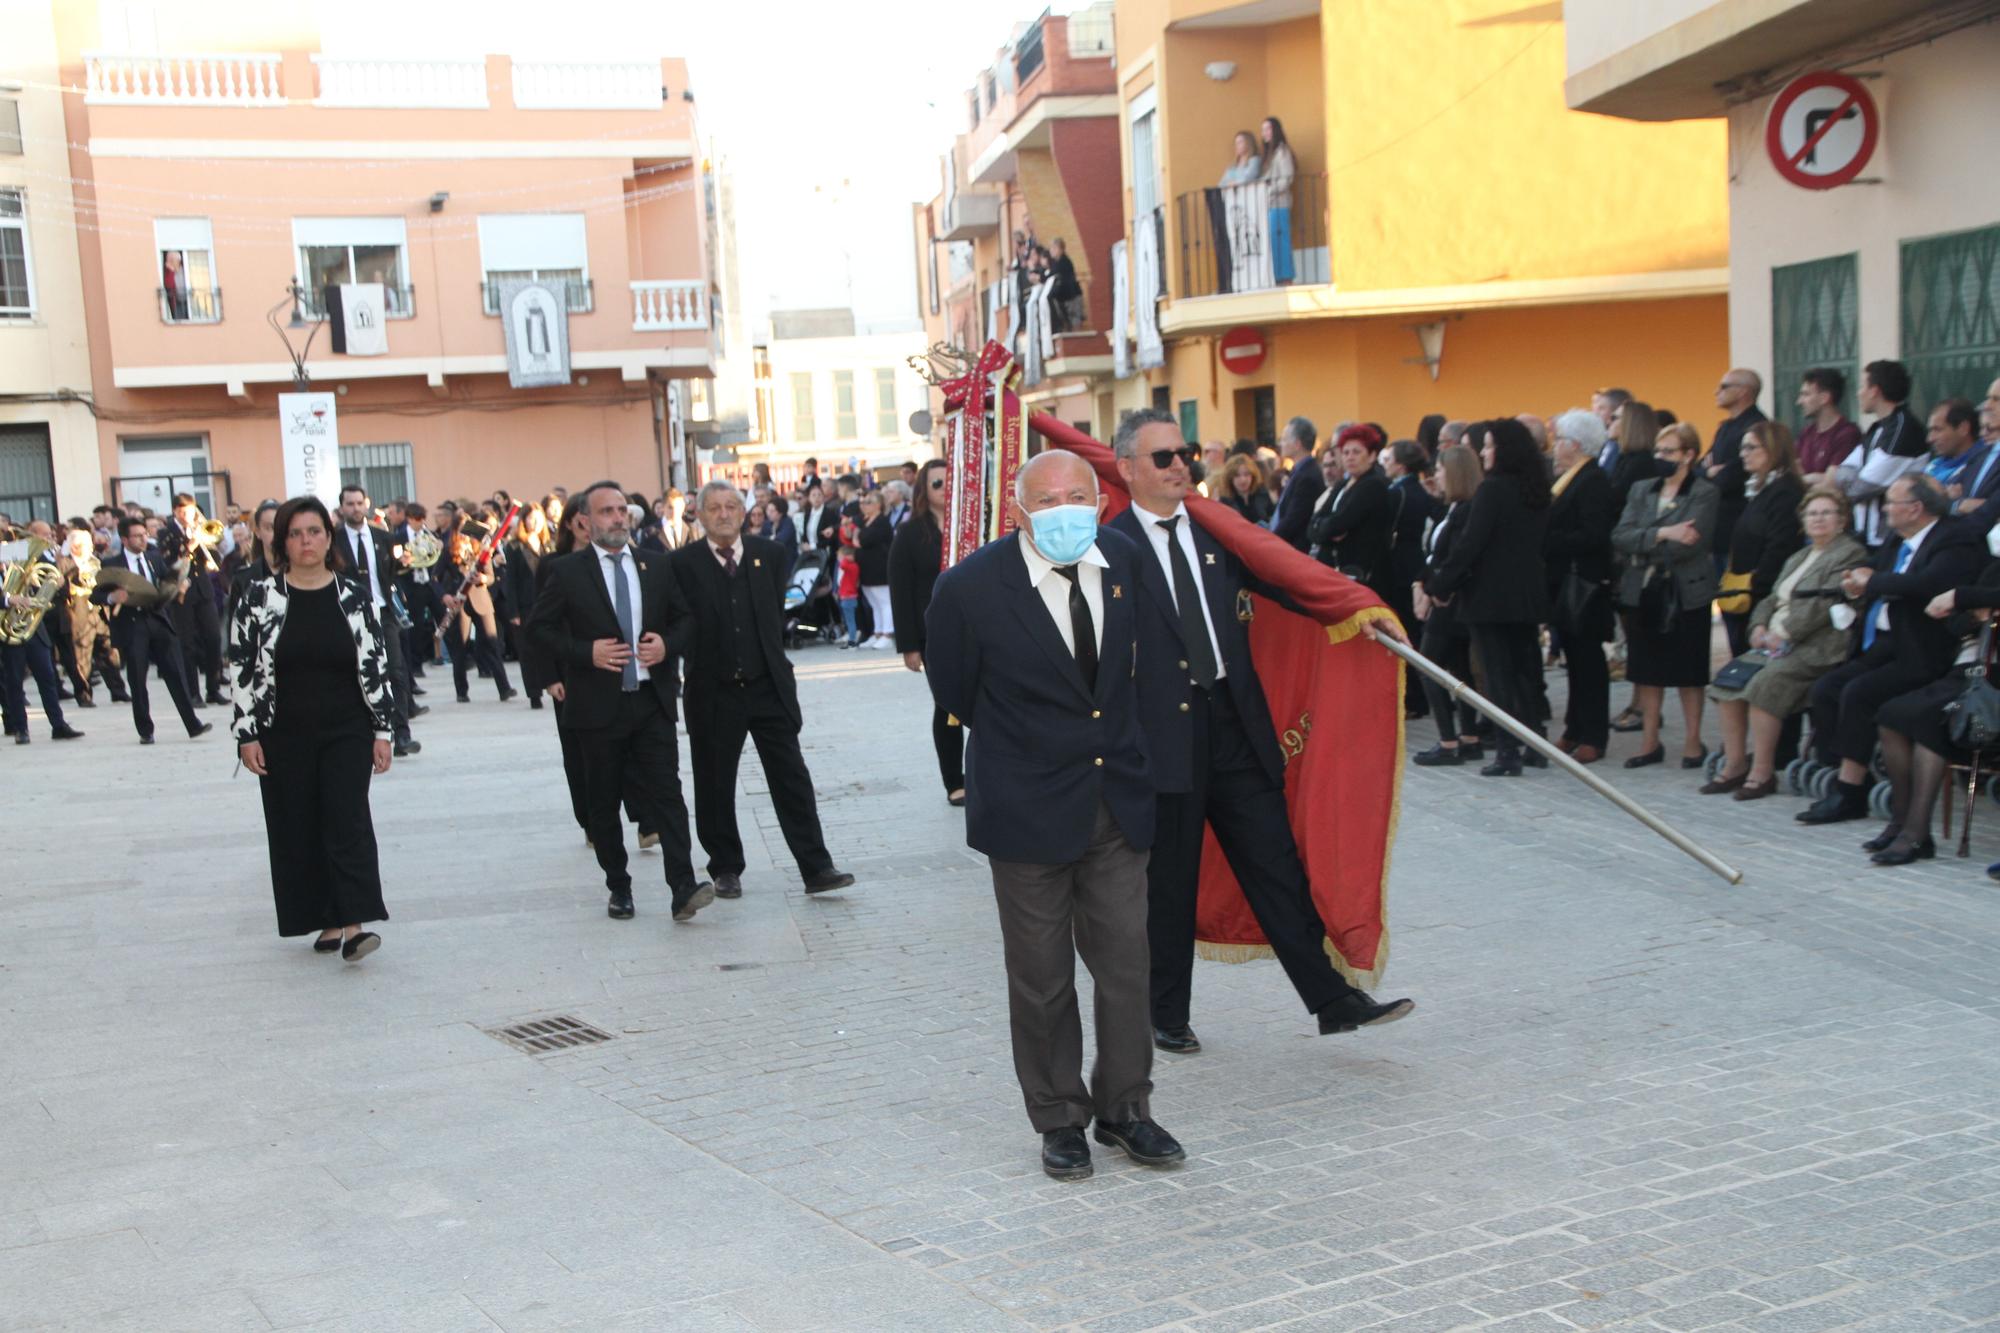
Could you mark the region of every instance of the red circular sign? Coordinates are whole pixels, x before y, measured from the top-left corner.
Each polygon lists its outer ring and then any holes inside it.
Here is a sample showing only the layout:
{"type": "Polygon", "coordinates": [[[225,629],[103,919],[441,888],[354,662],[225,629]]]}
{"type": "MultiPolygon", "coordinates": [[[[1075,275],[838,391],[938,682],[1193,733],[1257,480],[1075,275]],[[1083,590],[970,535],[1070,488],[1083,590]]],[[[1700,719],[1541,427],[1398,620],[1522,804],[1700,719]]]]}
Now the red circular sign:
{"type": "Polygon", "coordinates": [[[1256,329],[1244,326],[1230,330],[1220,341],[1220,358],[1225,368],[1239,375],[1254,374],[1263,364],[1267,355],[1267,345],[1262,334],[1256,329]]]}
{"type": "Polygon", "coordinates": [[[1880,135],[1880,112],[1864,84],[1851,76],[1826,70],[1802,76],[1786,86],[1773,101],[1766,127],[1766,149],[1777,171],[1789,182],[1807,189],[1831,189],[1854,181],[1867,166],[1880,135]]]}

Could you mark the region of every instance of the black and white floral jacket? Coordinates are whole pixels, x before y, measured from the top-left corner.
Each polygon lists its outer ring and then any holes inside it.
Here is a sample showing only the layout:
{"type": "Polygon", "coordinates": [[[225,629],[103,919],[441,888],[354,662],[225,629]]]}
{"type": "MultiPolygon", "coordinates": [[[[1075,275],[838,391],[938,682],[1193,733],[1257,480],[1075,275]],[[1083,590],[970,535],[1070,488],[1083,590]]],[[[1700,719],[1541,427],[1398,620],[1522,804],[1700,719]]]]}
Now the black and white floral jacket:
{"type": "MultiPolygon", "coordinates": [[[[272,726],[275,708],[275,648],[286,617],[289,601],[282,578],[276,575],[248,583],[232,621],[229,655],[234,712],[233,733],[239,744],[260,740],[272,726]]],[[[369,598],[355,577],[336,574],[337,601],[348,622],[357,650],[359,684],[372,716],[378,738],[391,735],[392,697],[383,635],[369,598]]]]}

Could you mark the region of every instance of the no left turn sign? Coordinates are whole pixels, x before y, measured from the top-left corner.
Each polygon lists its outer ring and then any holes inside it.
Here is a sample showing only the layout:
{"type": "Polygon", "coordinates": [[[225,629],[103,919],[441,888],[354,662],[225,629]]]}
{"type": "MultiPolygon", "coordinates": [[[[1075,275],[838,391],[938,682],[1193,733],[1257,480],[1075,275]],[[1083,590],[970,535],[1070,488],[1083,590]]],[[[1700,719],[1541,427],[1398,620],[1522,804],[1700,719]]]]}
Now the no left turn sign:
{"type": "Polygon", "coordinates": [[[1850,76],[1827,70],[1802,76],[1785,87],[1773,102],[1766,128],[1767,151],[1779,174],[1794,184],[1807,189],[1830,189],[1852,182],[1861,174],[1874,152],[1880,133],[1880,112],[1864,84],[1850,76]]]}

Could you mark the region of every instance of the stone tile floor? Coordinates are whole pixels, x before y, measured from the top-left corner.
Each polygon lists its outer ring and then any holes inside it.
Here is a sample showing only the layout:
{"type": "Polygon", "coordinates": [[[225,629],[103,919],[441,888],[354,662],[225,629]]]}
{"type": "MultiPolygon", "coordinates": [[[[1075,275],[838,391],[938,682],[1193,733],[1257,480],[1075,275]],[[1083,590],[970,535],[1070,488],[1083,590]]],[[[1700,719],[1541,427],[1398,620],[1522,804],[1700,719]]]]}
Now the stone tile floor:
{"type": "Polygon", "coordinates": [[[1013,1080],[990,883],[936,786],[922,685],[891,658],[819,650],[800,657],[809,753],[835,855],[864,882],[841,897],[802,897],[750,758],[740,804],[753,855],[744,897],[674,928],[650,856],[638,856],[639,920],[613,924],[562,794],[549,715],[484,700],[424,719],[425,753],[379,781],[375,803],[391,912],[382,952],[352,968],[273,936],[256,791],[217,739],[138,750],[121,710],[84,713],[85,742],[4,752],[11,846],[0,902],[0,1328],[1323,1329],[1951,1329],[2000,1323],[2000,891],[1980,871],[2000,850],[2000,811],[1982,805],[1972,858],[1878,871],[1853,849],[1872,827],[1796,827],[1792,798],[1746,805],[1694,794],[1699,777],[1668,766],[1609,776],[1747,873],[1732,889],[1566,777],[1484,780],[1467,770],[1408,770],[1391,889],[1391,992],[1419,999],[1414,1019],[1378,1032],[1319,1039],[1273,964],[1198,967],[1195,1021],[1208,1050],[1157,1065],[1156,1113],[1191,1150],[1183,1169],[1152,1172],[1100,1155],[1094,1180],[1062,1186],[1041,1176],[1013,1080]],[[483,1030],[568,1013],[610,1032],[612,1041],[537,1058],[483,1030]]]}

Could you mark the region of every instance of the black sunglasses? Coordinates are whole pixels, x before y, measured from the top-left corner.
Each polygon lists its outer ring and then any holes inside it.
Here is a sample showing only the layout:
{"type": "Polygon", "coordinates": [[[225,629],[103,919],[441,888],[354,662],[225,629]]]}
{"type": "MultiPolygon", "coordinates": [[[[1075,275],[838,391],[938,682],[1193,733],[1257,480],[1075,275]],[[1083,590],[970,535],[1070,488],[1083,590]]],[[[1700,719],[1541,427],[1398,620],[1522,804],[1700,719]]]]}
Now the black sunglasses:
{"type": "Polygon", "coordinates": [[[929,483],[929,488],[933,490],[941,490],[946,488],[947,480],[942,474],[933,478],[929,483]]]}
{"type": "Polygon", "coordinates": [[[1151,450],[1149,456],[1154,468],[1164,470],[1171,466],[1176,457],[1185,465],[1191,466],[1196,456],[1196,452],[1193,447],[1185,445],[1177,449],[1151,450]]]}

